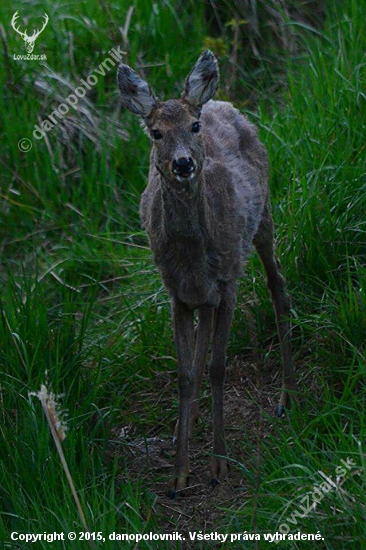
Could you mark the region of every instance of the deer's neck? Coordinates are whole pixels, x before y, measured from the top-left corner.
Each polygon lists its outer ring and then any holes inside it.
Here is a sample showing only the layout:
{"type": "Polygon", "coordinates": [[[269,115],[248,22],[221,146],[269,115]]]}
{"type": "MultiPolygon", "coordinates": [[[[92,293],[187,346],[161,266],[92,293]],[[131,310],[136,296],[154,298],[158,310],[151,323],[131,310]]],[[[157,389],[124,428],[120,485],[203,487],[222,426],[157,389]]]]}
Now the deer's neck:
{"type": "Polygon", "coordinates": [[[209,210],[205,193],[205,184],[204,179],[202,176],[194,183],[194,187],[183,190],[177,191],[171,186],[163,185],[162,190],[163,222],[163,231],[168,240],[172,239],[177,240],[191,240],[197,242],[202,241],[206,241],[211,232],[211,228],[209,210]]]}

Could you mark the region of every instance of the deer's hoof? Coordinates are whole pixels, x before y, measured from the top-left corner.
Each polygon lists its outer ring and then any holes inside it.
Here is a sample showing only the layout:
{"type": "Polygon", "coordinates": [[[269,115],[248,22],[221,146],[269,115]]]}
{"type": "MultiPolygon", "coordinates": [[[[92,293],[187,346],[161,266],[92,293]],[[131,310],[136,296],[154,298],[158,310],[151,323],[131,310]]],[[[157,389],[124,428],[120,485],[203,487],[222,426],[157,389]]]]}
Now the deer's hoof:
{"type": "Polygon", "coordinates": [[[174,486],[169,487],[168,492],[168,497],[171,499],[175,499],[184,492],[184,489],[189,485],[188,482],[188,478],[185,478],[184,484],[182,483],[178,484],[178,483],[173,487],[174,486]]]}
{"type": "Polygon", "coordinates": [[[211,487],[215,487],[228,478],[229,467],[226,460],[219,458],[213,457],[211,471],[211,487]]]}
{"type": "Polygon", "coordinates": [[[280,403],[277,408],[276,415],[279,418],[284,418],[288,412],[289,412],[293,405],[299,405],[299,393],[296,384],[292,383],[285,386],[282,390],[280,399],[280,403]]]}
{"type": "Polygon", "coordinates": [[[174,477],[170,481],[168,489],[168,494],[169,498],[174,499],[185,490],[188,485],[189,487],[189,466],[188,466],[178,473],[175,473],[174,477]]]}
{"type": "Polygon", "coordinates": [[[281,396],[280,403],[277,408],[276,415],[279,418],[284,418],[291,409],[293,405],[299,405],[299,401],[298,392],[295,385],[289,389],[289,391],[284,390],[281,396]]]}

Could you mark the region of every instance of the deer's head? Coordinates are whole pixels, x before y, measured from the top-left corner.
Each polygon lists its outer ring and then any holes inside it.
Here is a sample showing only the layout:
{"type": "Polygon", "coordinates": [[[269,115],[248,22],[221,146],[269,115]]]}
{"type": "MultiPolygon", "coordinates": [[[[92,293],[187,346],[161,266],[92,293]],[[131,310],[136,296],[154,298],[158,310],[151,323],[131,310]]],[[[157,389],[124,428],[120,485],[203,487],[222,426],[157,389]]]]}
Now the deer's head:
{"type": "Polygon", "coordinates": [[[148,83],[129,67],[125,65],[121,65],[118,70],[118,81],[123,105],[132,112],[142,117],[153,143],[153,158],[157,169],[167,183],[179,189],[194,181],[201,172],[205,155],[203,141],[200,134],[200,117],[202,106],[211,99],[218,87],[219,75],[216,59],[210,50],[206,50],[201,55],[186,79],[184,89],[180,99],[175,99],[164,102],[158,100],[152,91],[148,83]]]}
{"type": "Polygon", "coordinates": [[[20,12],[16,11],[13,16],[11,23],[14,30],[22,37],[25,42],[25,48],[28,53],[32,53],[34,48],[35,42],[41,32],[43,31],[47,24],[49,19],[47,14],[45,13],[43,17],[44,21],[41,30],[34,30],[32,35],[30,36],[27,35],[27,28],[23,33],[17,26],[17,20],[20,12]]]}

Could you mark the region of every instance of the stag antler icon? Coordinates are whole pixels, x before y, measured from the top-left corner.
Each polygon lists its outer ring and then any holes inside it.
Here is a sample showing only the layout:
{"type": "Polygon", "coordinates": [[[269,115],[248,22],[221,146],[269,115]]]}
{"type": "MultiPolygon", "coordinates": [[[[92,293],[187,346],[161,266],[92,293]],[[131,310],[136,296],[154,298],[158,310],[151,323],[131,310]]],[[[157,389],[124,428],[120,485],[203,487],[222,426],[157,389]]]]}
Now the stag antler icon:
{"type": "Polygon", "coordinates": [[[42,28],[39,30],[34,30],[32,36],[27,36],[27,29],[23,32],[19,30],[16,26],[17,20],[20,12],[16,11],[13,16],[11,23],[14,30],[22,37],[25,42],[25,48],[28,53],[32,53],[34,48],[35,42],[40,34],[44,29],[49,21],[49,17],[46,13],[43,15],[44,21],[42,28]]]}

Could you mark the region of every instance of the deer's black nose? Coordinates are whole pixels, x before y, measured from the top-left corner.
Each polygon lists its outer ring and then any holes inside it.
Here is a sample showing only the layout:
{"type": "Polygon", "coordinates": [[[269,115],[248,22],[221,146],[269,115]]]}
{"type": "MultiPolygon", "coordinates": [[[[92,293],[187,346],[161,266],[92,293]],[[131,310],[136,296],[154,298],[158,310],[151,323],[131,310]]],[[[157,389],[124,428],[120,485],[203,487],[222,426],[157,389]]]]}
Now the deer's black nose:
{"type": "Polygon", "coordinates": [[[173,161],[172,165],[173,171],[176,175],[183,176],[187,176],[191,174],[194,170],[194,163],[192,158],[190,156],[189,158],[185,157],[181,157],[178,159],[173,161]]]}

